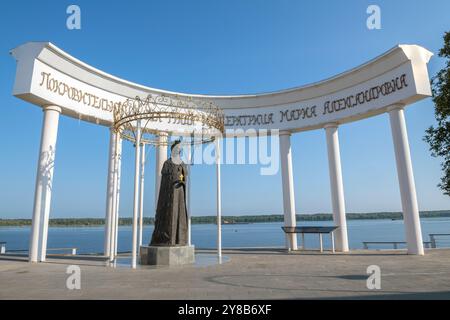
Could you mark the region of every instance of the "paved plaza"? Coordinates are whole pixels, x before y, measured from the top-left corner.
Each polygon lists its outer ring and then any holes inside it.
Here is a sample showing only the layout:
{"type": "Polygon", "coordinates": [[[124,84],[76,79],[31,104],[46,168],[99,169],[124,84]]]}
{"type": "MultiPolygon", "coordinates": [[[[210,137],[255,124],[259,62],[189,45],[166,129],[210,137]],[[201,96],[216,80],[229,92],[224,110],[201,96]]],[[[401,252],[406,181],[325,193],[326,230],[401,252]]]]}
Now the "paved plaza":
{"type": "Polygon", "coordinates": [[[408,255],[403,251],[353,251],[348,254],[321,253],[314,251],[300,251],[292,253],[276,249],[224,250],[224,262],[217,265],[213,251],[198,251],[198,259],[201,263],[180,267],[143,267],[133,270],[124,264],[113,267],[105,267],[103,261],[91,259],[53,257],[44,263],[34,264],[28,263],[25,257],[16,257],[0,256],[0,299],[450,299],[450,249],[427,250],[425,256],[408,255]],[[66,281],[69,276],[66,272],[69,265],[79,265],[81,270],[81,290],[67,290],[66,281]],[[369,290],[366,283],[368,275],[366,271],[369,265],[378,265],[381,269],[381,290],[369,290]]]}

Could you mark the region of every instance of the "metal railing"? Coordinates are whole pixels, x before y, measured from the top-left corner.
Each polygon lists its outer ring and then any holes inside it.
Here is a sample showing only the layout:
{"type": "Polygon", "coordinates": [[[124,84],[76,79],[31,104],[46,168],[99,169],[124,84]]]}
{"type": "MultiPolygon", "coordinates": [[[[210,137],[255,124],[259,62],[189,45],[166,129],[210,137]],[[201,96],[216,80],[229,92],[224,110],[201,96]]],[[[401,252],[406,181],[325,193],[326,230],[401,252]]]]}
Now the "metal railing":
{"type": "MultiPolygon", "coordinates": [[[[444,234],[440,233],[442,234],[429,234],[431,245],[432,243],[432,248],[437,248],[436,236],[437,237],[446,237],[444,236],[449,237],[450,235],[450,234],[444,234]]],[[[449,241],[450,239],[446,240],[449,241]]]]}
{"type": "MultiPolygon", "coordinates": [[[[384,245],[388,244],[389,245],[393,245],[393,249],[398,249],[399,247],[399,245],[406,245],[406,242],[402,241],[364,241],[363,244],[364,249],[369,249],[369,244],[380,244],[384,245]]],[[[426,249],[427,248],[433,248],[432,243],[431,241],[424,241],[423,243],[426,249]]]]}
{"type": "MultiPolygon", "coordinates": [[[[6,243],[4,242],[2,243],[0,243],[0,254],[13,253],[27,252],[29,251],[28,249],[12,250],[6,250],[6,243]]],[[[76,255],[77,253],[77,248],[75,247],[64,247],[60,248],[47,248],[47,251],[64,251],[69,250],[71,255],[76,255]]]]}

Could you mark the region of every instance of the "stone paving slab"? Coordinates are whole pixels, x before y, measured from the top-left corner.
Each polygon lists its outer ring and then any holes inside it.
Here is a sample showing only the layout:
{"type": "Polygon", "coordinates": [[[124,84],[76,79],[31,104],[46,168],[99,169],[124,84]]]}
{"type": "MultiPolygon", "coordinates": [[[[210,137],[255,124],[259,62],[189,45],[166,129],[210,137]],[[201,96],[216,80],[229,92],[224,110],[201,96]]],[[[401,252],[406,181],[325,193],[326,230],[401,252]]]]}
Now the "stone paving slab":
{"type": "Polygon", "coordinates": [[[290,253],[280,250],[225,250],[224,254],[229,260],[222,264],[199,266],[192,265],[158,268],[140,268],[133,270],[126,267],[105,267],[103,262],[94,260],[62,259],[50,258],[47,263],[33,264],[29,263],[23,258],[0,256],[0,299],[450,299],[450,249],[439,249],[427,250],[425,256],[411,256],[400,250],[394,251],[353,251],[349,254],[320,253],[313,251],[302,251],[290,253]],[[67,267],[74,264],[79,265],[81,270],[81,290],[68,290],[65,282],[69,276],[66,272],[67,267]],[[381,269],[381,290],[369,290],[366,285],[367,275],[366,270],[369,265],[378,265],[381,269]]]}

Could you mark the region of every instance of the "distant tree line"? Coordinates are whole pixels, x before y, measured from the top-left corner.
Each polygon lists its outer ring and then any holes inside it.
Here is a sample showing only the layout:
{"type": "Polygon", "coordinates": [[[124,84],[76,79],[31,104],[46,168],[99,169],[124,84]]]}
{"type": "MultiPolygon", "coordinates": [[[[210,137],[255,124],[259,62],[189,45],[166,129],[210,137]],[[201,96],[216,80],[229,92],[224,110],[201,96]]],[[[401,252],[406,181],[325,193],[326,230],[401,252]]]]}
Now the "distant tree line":
{"type": "MultiPolygon", "coordinates": [[[[222,224],[262,223],[265,222],[280,222],[284,221],[283,215],[253,215],[249,216],[222,216],[222,224]]],[[[99,226],[104,225],[104,218],[54,218],[49,221],[50,226],[62,227],[79,226],[99,226]]],[[[390,219],[401,220],[403,217],[401,212],[378,212],[376,213],[347,213],[346,215],[348,220],[379,219],[390,219]]],[[[328,221],[332,220],[332,215],[327,213],[319,213],[317,214],[297,214],[297,221],[328,221]]],[[[0,219],[0,226],[27,226],[31,225],[31,219],[0,219]]],[[[424,218],[450,217],[450,210],[442,210],[440,211],[424,211],[420,212],[420,217],[424,218]]],[[[192,216],[192,224],[216,224],[216,216],[192,216]]],[[[119,225],[124,226],[132,225],[132,217],[119,218],[119,225]]],[[[143,222],[146,225],[154,224],[154,218],[144,218],[143,222]]]]}

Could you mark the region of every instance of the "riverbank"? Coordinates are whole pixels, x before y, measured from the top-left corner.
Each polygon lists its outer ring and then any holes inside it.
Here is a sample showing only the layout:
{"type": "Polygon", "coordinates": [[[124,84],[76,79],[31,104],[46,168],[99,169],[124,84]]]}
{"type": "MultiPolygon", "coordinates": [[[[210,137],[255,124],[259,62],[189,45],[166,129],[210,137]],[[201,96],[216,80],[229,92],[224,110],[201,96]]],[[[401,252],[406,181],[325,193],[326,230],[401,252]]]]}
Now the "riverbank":
{"type": "MultiPolygon", "coordinates": [[[[285,221],[283,215],[248,215],[244,216],[222,216],[222,224],[241,224],[256,223],[279,222],[285,221]]],[[[49,225],[55,227],[71,227],[78,226],[83,227],[96,226],[100,226],[104,225],[104,218],[54,218],[49,220],[49,225]]],[[[347,220],[379,220],[383,219],[402,220],[402,212],[376,212],[374,213],[347,213],[347,220]]],[[[297,221],[332,221],[332,215],[327,213],[319,213],[315,214],[297,214],[297,221]]],[[[31,225],[31,219],[0,219],[0,227],[13,226],[18,227],[31,225]]],[[[450,217],[450,210],[439,210],[437,211],[420,211],[420,218],[435,218],[450,217]]],[[[192,224],[214,224],[216,221],[216,216],[192,216],[192,224]]],[[[119,226],[127,226],[132,224],[132,218],[125,217],[119,219],[119,226]]],[[[144,225],[154,225],[154,218],[144,218],[144,225]]]]}

